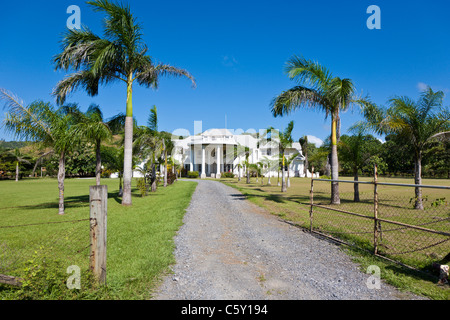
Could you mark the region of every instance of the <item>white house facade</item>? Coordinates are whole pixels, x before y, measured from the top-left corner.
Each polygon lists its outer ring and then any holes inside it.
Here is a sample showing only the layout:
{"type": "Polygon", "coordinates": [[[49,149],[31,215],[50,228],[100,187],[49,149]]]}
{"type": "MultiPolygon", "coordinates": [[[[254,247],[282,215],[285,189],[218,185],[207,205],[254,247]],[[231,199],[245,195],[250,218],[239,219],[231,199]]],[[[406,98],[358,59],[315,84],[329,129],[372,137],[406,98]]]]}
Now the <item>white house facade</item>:
{"type": "MultiPolygon", "coordinates": [[[[255,134],[233,134],[230,130],[224,129],[211,129],[199,134],[186,137],[182,139],[173,139],[174,147],[172,156],[177,162],[182,164],[187,171],[198,171],[201,178],[211,177],[218,178],[225,172],[231,172],[237,175],[243,176],[244,172],[245,162],[248,158],[248,163],[253,164],[260,164],[262,174],[267,177],[272,177],[278,175],[279,159],[279,155],[278,144],[275,138],[268,142],[257,138],[255,134]]],[[[298,142],[294,142],[291,147],[285,150],[285,154],[286,158],[291,160],[287,169],[289,176],[305,177],[304,168],[304,158],[302,154],[301,146],[298,142]]],[[[306,176],[310,176],[309,171],[306,176]]]]}

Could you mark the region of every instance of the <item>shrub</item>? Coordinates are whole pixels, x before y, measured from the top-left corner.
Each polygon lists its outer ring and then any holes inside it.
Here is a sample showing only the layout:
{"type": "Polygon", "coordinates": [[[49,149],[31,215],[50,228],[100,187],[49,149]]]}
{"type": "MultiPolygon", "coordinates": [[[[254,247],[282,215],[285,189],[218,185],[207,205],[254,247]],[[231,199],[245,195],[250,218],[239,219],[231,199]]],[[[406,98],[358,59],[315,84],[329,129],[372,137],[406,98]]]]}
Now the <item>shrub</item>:
{"type": "Polygon", "coordinates": [[[93,274],[88,270],[81,270],[80,279],[80,289],[68,289],[67,282],[69,275],[66,271],[66,265],[60,260],[49,256],[48,253],[43,252],[52,248],[45,248],[41,247],[25,264],[23,268],[22,286],[15,288],[10,288],[9,293],[9,298],[16,300],[42,300],[46,299],[53,300],[70,300],[94,298],[101,293],[98,289],[93,274]]]}
{"type": "Polygon", "coordinates": [[[137,181],[137,188],[138,188],[140,193],[142,197],[146,196],[148,194],[149,186],[149,185],[145,183],[145,179],[143,178],[138,178],[137,181]]]}
{"type": "Polygon", "coordinates": [[[223,173],[222,173],[221,177],[224,178],[233,178],[236,176],[231,172],[225,172],[223,173]]]}
{"type": "Polygon", "coordinates": [[[170,185],[176,180],[176,174],[171,171],[168,171],[167,174],[167,184],[170,185]]]}
{"type": "Polygon", "coordinates": [[[187,175],[189,179],[190,178],[198,178],[199,176],[199,172],[197,171],[188,171],[187,175]]]}

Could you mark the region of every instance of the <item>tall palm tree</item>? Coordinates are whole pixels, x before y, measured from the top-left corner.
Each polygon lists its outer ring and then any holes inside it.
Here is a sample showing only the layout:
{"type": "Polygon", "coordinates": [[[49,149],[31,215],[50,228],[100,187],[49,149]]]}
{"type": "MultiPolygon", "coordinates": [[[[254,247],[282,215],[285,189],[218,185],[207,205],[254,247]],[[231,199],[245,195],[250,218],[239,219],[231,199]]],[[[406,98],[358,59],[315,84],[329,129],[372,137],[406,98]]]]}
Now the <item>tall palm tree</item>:
{"type": "Polygon", "coordinates": [[[63,107],[56,109],[50,104],[40,101],[36,101],[26,106],[20,99],[4,89],[0,89],[0,100],[4,100],[7,111],[3,124],[7,132],[11,132],[17,137],[23,140],[40,142],[43,146],[52,148],[59,156],[58,181],[59,195],[59,214],[64,215],[64,190],[65,168],[65,156],[74,148],[78,141],[74,137],[71,127],[73,123],[73,117],[67,113],[67,108],[63,107]]]}
{"type": "MultiPolygon", "coordinates": [[[[429,87],[422,92],[417,102],[408,97],[404,96],[397,96],[389,100],[389,107],[387,108],[368,102],[363,105],[363,113],[367,121],[361,125],[371,128],[377,133],[382,134],[398,134],[408,141],[414,150],[415,171],[415,184],[419,186],[422,182],[421,176],[422,174],[422,154],[425,147],[434,139],[450,129],[450,111],[448,107],[443,107],[444,92],[440,91],[435,92],[429,87]]],[[[420,187],[415,187],[415,209],[423,210],[422,192],[420,187]]]]}
{"type": "MultiPolygon", "coordinates": [[[[358,103],[360,99],[359,100],[354,97],[355,87],[352,81],[346,78],[335,77],[328,69],[316,62],[295,55],[288,60],[285,67],[285,71],[291,80],[298,82],[298,85],[288,90],[283,92],[273,99],[271,104],[272,112],[275,117],[280,116],[284,116],[301,107],[311,108],[325,112],[325,117],[331,116],[331,138],[332,142],[331,159],[331,175],[333,180],[338,180],[338,172],[337,133],[338,123],[340,118],[339,114],[341,110],[345,110],[353,103],[358,103]]],[[[331,204],[340,204],[339,189],[338,182],[332,182],[331,187],[331,204]]]]}
{"type": "Polygon", "coordinates": [[[106,16],[104,20],[104,34],[102,38],[86,28],[81,30],[73,29],[66,32],[62,40],[62,52],[54,57],[55,68],[66,70],[72,69],[74,72],[58,83],[53,93],[56,97],[59,104],[63,104],[68,94],[80,87],[86,91],[91,97],[98,94],[99,85],[105,85],[119,81],[125,83],[127,96],[126,103],[126,113],[124,151],[124,190],[122,200],[122,205],[131,205],[132,151],[133,129],[133,105],[132,101],[133,85],[136,82],[149,88],[157,89],[160,76],[188,77],[195,87],[195,81],[188,71],[165,64],[155,63],[147,53],[148,49],[143,40],[143,35],[141,26],[131,12],[130,7],[110,2],[109,0],[87,1],[94,11],[103,12],[106,16]]]}

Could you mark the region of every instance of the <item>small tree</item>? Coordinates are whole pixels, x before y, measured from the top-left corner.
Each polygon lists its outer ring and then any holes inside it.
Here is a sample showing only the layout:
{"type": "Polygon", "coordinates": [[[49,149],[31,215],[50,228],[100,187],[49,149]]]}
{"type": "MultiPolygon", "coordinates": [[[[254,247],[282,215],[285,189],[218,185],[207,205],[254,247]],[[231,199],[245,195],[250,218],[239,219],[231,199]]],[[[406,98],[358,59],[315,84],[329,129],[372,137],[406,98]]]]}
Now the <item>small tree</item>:
{"type": "MultiPolygon", "coordinates": [[[[402,96],[398,96],[390,99],[388,108],[381,107],[369,102],[363,103],[363,112],[367,122],[359,125],[368,127],[380,134],[386,134],[393,133],[398,135],[407,141],[413,149],[415,166],[414,170],[415,184],[419,186],[422,182],[422,158],[424,149],[439,133],[448,131],[450,127],[450,109],[443,107],[444,92],[440,91],[435,92],[429,87],[422,92],[418,101],[414,101],[408,97],[402,96]]],[[[423,210],[422,191],[420,187],[415,187],[415,209],[423,210]]]]}
{"type": "Polygon", "coordinates": [[[4,100],[7,111],[3,124],[7,132],[13,133],[17,138],[29,141],[40,142],[43,146],[50,147],[59,155],[58,180],[59,196],[59,214],[64,215],[64,193],[65,163],[66,155],[75,147],[78,142],[73,133],[71,126],[73,123],[73,117],[67,113],[67,108],[63,108],[55,109],[51,104],[40,101],[36,101],[26,106],[22,101],[11,93],[4,89],[0,89],[0,100],[4,100]]]}
{"type": "Polygon", "coordinates": [[[18,148],[15,148],[14,151],[9,151],[4,154],[4,158],[8,161],[8,160],[12,161],[15,165],[16,169],[15,181],[18,182],[20,174],[20,163],[22,163],[31,164],[29,160],[31,160],[31,157],[26,155],[22,154],[18,148]]]}
{"type": "MultiPolygon", "coordinates": [[[[338,147],[342,163],[348,163],[352,170],[354,178],[354,181],[358,181],[358,171],[363,169],[364,166],[369,162],[372,157],[380,152],[380,147],[381,143],[377,139],[370,135],[365,135],[363,130],[359,129],[354,136],[342,135],[338,147]]],[[[354,183],[354,202],[360,202],[359,189],[359,183],[354,183]]]]}

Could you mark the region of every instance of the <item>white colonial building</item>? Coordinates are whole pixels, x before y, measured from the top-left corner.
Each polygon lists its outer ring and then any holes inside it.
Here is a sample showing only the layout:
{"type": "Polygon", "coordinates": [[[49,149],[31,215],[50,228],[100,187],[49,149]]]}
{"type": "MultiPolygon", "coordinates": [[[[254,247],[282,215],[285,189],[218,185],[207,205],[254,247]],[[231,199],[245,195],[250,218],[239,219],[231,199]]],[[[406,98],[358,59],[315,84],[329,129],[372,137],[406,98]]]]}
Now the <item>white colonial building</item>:
{"type": "MultiPolygon", "coordinates": [[[[231,172],[237,175],[243,176],[244,169],[247,156],[249,164],[255,164],[260,163],[264,164],[262,172],[266,177],[272,177],[277,176],[278,172],[279,155],[278,144],[275,137],[269,142],[257,138],[257,134],[242,133],[244,134],[233,134],[230,130],[224,129],[211,129],[199,134],[195,135],[173,140],[175,147],[172,155],[177,162],[182,164],[187,171],[198,171],[201,178],[213,177],[217,178],[225,172],[231,172]]],[[[301,146],[298,142],[294,142],[291,147],[284,152],[287,159],[293,159],[288,167],[289,172],[289,176],[304,177],[304,158],[302,154],[301,146]]]]}

